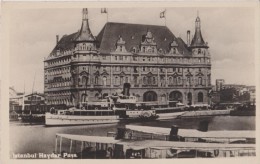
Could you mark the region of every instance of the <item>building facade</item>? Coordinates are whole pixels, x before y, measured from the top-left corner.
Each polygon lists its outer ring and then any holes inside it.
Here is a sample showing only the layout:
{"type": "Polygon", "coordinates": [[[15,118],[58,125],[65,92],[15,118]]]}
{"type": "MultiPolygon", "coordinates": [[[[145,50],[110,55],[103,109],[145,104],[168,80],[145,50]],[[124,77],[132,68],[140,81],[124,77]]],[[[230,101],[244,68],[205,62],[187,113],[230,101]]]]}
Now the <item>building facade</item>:
{"type": "Polygon", "coordinates": [[[219,91],[223,89],[224,88],[225,80],[223,79],[216,79],[216,91],[219,91]]]}
{"type": "Polygon", "coordinates": [[[170,101],[186,104],[191,104],[208,103],[208,92],[211,88],[211,59],[207,44],[203,39],[201,31],[201,24],[199,16],[195,20],[195,34],[190,42],[190,31],[187,32],[187,44],[180,38],[178,38],[165,26],[118,23],[107,22],[96,38],[92,34],[88,22],[88,13],[87,9],[83,9],[82,27],[79,31],[70,35],[63,36],[59,41],[57,36],[57,44],[51,53],[44,61],[44,72],[45,76],[44,87],[44,92],[47,104],[52,104],[81,105],[89,101],[93,101],[98,98],[120,93],[125,83],[131,84],[130,94],[136,96],[139,101],[150,102],[156,102],[160,104],[166,104],[170,101]]]}
{"type": "Polygon", "coordinates": [[[34,113],[37,112],[45,112],[46,108],[45,99],[44,95],[41,93],[37,93],[37,92],[29,94],[19,93],[15,95],[15,90],[12,88],[10,88],[9,91],[9,95],[13,95],[9,97],[9,111],[15,111],[19,113],[25,112],[23,113],[29,113],[30,111],[34,113]]]}

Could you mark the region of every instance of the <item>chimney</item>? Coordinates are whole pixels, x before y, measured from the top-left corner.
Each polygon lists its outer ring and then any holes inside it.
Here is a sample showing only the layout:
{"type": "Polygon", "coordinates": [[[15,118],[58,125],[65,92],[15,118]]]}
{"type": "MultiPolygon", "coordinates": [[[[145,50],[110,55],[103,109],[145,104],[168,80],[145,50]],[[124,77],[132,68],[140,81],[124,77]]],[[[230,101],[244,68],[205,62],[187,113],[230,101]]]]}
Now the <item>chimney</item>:
{"type": "Polygon", "coordinates": [[[174,126],[174,124],[171,128],[170,134],[169,137],[169,141],[178,141],[179,140],[178,131],[179,127],[178,126],[174,126]]]}
{"type": "Polygon", "coordinates": [[[129,93],[131,85],[129,84],[131,83],[124,83],[123,88],[123,95],[128,96],[130,96],[130,93],[129,93]]]}
{"type": "Polygon", "coordinates": [[[187,33],[187,45],[190,46],[190,30],[188,30],[187,33]]]}
{"type": "Polygon", "coordinates": [[[56,44],[58,44],[59,40],[59,35],[56,35],[56,44]]]}
{"type": "Polygon", "coordinates": [[[117,128],[117,133],[115,137],[116,140],[124,139],[126,131],[126,129],[124,128],[117,128]]]}
{"type": "Polygon", "coordinates": [[[207,120],[202,120],[204,121],[200,121],[198,130],[203,132],[207,132],[208,130],[209,121],[207,120]]]}

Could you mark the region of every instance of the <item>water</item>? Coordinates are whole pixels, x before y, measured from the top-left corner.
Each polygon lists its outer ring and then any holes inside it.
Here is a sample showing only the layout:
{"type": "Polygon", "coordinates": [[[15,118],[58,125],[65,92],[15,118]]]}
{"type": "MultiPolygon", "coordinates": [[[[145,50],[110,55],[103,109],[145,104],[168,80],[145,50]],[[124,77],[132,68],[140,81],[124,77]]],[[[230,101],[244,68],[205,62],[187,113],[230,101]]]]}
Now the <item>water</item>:
{"type": "MultiPolygon", "coordinates": [[[[54,127],[46,127],[43,125],[33,125],[25,124],[17,122],[10,122],[10,153],[51,153],[54,151],[55,143],[55,137],[56,133],[77,134],[85,135],[106,136],[108,132],[116,132],[117,127],[123,127],[126,123],[99,125],[72,126],[54,127]]],[[[209,120],[209,131],[214,130],[255,130],[255,116],[216,116],[215,117],[193,118],[174,119],[172,120],[157,121],[141,123],[130,123],[128,124],[137,125],[163,127],[169,128],[173,125],[177,125],[181,128],[188,129],[197,129],[200,121],[205,120],[209,120]]]]}

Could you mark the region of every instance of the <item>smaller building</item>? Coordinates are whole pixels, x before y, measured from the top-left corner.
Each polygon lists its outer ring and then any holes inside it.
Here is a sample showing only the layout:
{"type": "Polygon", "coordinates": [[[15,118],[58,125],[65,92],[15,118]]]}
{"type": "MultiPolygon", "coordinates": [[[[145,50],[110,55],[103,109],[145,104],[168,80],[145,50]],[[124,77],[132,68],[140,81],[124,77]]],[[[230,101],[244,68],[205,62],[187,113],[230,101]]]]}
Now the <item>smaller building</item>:
{"type": "MultiPolygon", "coordinates": [[[[21,112],[27,113],[31,112],[36,113],[44,113],[46,109],[45,98],[43,94],[35,92],[36,93],[26,94],[12,94],[12,98],[10,95],[9,102],[10,112],[14,111],[18,113],[23,113],[21,112]]],[[[14,93],[13,91],[12,93],[14,93]]]]}
{"type": "Polygon", "coordinates": [[[248,88],[250,96],[250,103],[253,105],[255,105],[256,99],[255,86],[249,86],[248,88]]]}
{"type": "Polygon", "coordinates": [[[223,89],[223,85],[225,84],[225,80],[223,79],[216,79],[216,87],[215,87],[217,92],[218,91],[219,91],[223,89]]]}

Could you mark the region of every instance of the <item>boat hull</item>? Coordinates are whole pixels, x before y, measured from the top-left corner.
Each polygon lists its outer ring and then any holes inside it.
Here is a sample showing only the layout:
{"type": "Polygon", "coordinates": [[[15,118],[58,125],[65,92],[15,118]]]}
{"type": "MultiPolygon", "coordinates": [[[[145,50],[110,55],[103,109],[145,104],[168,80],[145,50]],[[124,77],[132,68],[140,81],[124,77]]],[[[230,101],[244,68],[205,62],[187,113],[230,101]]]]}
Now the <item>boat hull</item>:
{"type": "Polygon", "coordinates": [[[186,117],[196,117],[209,116],[213,116],[226,115],[230,115],[230,111],[232,110],[202,110],[200,111],[188,111],[181,115],[181,117],[185,118],[186,117]]]}
{"type": "Polygon", "coordinates": [[[157,113],[158,117],[159,116],[158,120],[162,120],[173,119],[178,117],[185,113],[186,112],[175,112],[171,113],[157,113]]]}
{"type": "Polygon", "coordinates": [[[46,112],[45,121],[45,125],[48,126],[59,126],[78,125],[82,125],[101,124],[105,124],[116,123],[120,121],[118,116],[112,115],[114,116],[87,116],[69,115],[58,115],[47,113],[46,112]]]}

